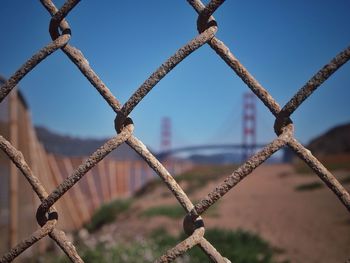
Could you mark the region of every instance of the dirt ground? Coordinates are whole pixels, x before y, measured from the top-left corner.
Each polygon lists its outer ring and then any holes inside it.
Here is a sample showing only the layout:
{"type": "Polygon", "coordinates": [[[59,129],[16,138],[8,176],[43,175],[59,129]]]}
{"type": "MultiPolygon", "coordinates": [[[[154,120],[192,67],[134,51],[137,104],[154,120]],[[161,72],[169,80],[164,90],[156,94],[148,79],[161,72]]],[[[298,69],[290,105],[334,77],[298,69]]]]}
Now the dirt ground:
{"type": "MultiPolygon", "coordinates": [[[[203,216],[206,227],[217,227],[229,229],[242,229],[251,231],[259,235],[273,246],[282,250],[280,259],[287,259],[292,263],[327,263],[346,262],[350,257],[350,214],[333,193],[326,187],[305,191],[295,191],[296,187],[307,183],[320,181],[316,175],[296,175],[291,165],[263,165],[257,169],[234,188],[219,202],[215,209],[217,216],[203,216]]],[[[169,192],[165,186],[161,185],[149,193],[136,200],[130,212],[118,220],[117,224],[110,225],[103,228],[101,233],[133,237],[144,234],[153,229],[162,226],[175,234],[182,230],[182,219],[171,219],[161,216],[146,218],[140,217],[140,213],[148,207],[163,204],[175,204],[176,200],[169,192]]],[[[216,186],[221,180],[217,180],[210,183],[190,196],[190,200],[198,200],[216,186]]],[[[340,178],[350,172],[337,172],[336,175],[340,178]]],[[[350,191],[350,183],[344,186],[350,191]]]]}

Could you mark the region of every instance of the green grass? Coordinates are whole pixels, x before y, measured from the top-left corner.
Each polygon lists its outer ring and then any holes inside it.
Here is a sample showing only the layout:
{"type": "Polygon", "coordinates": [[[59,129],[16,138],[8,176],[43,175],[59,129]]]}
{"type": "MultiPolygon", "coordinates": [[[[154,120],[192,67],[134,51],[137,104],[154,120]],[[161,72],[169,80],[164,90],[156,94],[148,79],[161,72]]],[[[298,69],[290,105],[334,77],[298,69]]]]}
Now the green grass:
{"type": "MultiPolygon", "coordinates": [[[[160,228],[153,231],[146,240],[136,241],[132,241],[128,243],[118,243],[112,247],[101,244],[94,248],[86,248],[79,249],[79,253],[82,257],[85,263],[105,263],[109,262],[122,263],[130,263],[143,262],[148,263],[153,262],[171,248],[186,238],[184,234],[176,236],[172,236],[164,228],[160,228]]],[[[232,262],[237,263],[277,263],[273,260],[273,256],[282,252],[270,246],[267,242],[257,235],[243,230],[227,230],[214,228],[216,229],[207,229],[205,233],[205,237],[221,254],[232,262]]],[[[211,262],[201,249],[197,247],[193,247],[175,262],[196,263],[211,262]]],[[[48,262],[62,263],[69,262],[66,258],[60,257],[52,257],[51,255],[50,260],[44,260],[48,262]]]]}
{"type": "Polygon", "coordinates": [[[176,219],[177,218],[181,218],[185,216],[185,212],[183,208],[179,205],[159,205],[161,206],[157,206],[151,207],[143,211],[141,214],[142,217],[146,217],[163,216],[176,219]]]}
{"type": "MultiPolygon", "coordinates": [[[[265,241],[257,235],[251,233],[246,231],[240,230],[234,231],[230,230],[214,229],[208,229],[205,234],[206,239],[211,242],[214,246],[220,253],[222,255],[227,258],[232,262],[239,263],[269,263],[273,262],[272,259],[274,253],[274,249],[265,241]]],[[[207,256],[202,252],[200,248],[194,247],[188,254],[191,259],[190,262],[192,263],[208,262],[207,256]]]]}
{"type": "Polygon", "coordinates": [[[295,190],[298,191],[307,191],[319,189],[324,187],[323,183],[319,182],[311,182],[313,183],[302,184],[295,187],[295,190]]]}
{"type": "Polygon", "coordinates": [[[185,191],[188,193],[192,193],[200,189],[208,184],[209,182],[214,181],[220,178],[224,178],[232,173],[237,167],[236,165],[211,165],[209,166],[203,166],[197,167],[176,177],[177,182],[181,183],[184,182],[186,183],[186,187],[185,191]]]}
{"type": "Polygon", "coordinates": [[[118,199],[106,204],[102,205],[94,214],[91,219],[91,220],[86,226],[89,232],[92,232],[97,230],[107,223],[110,223],[114,221],[119,215],[128,210],[132,203],[132,199],[118,199]]]}
{"type": "MultiPolygon", "coordinates": [[[[141,215],[143,217],[148,217],[163,216],[168,217],[174,219],[183,218],[186,214],[183,208],[179,205],[161,205],[157,206],[154,206],[147,209],[142,212],[141,215]]],[[[204,214],[205,215],[212,217],[216,217],[219,215],[218,212],[218,203],[216,203],[210,207],[204,214]]]]}
{"type": "MultiPolygon", "coordinates": [[[[186,183],[185,192],[189,194],[193,193],[206,185],[211,181],[216,180],[220,178],[224,179],[224,178],[232,173],[237,167],[237,165],[201,165],[179,175],[175,176],[175,180],[179,183],[186,183]]],[[[155,190],[159,186],[164,184],[162,180],[158,178],[158,179],[152,181],[148,183],[136,192],[135,195],[137,197],[141,197],[155,190]]]]}
{"type": "MultiPolygon", "coordinates": [[[[272,263],[275,250],[265,241],[260,237],[247,231],[239,230],[234,231],[214,228],[215,229],[207,229],[205,233],[205,238],[210,241],[213,246],[220,252],[220,254],[227,258],[232,262],[239,263],[272,263]]],[[[156,246],[161,253],[158,253],[159,256],[165,253],[170,248],[174,246],[187,237],[183,234],[177,237],[174,237],[168,234],[165,230],[160,228],[154,231],[150,236],[150,240],[155,243],[156,246]]],[[[211,262],[200,248],[196,246],[186,253],[182,258],[184,262],[198,263],[211,262]]]]}

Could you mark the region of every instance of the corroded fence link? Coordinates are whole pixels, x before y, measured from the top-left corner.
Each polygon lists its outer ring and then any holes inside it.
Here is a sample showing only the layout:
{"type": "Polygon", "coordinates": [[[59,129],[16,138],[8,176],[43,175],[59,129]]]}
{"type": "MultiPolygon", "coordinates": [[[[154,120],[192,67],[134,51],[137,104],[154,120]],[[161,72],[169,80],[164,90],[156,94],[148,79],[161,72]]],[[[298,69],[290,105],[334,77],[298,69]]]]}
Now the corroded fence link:
{"type": "Polygon", "coordinates": [[[141,156],[144,160],[160,177],[187,213],[183,222],[183,228],[188,237],[177,245],[167,251],[155,262],[171,262],[197,244],[212,262],[228,262],[205,237],[205,227],[203,219],[200,215],[204,212],[273,154],[285,146],[290,147],[324,182],[337,196],[346,208],[350,211],[350,195],[334,176],[303,146],[294,137],[294,128],[290,116],[317,88],[350,59],[350,47],[341,52],[310,79],[291,99],[286,105],[282,108],[267,91],[249,72],[233,54],[225,44],[215,36],[218,29],[213,13],[223,4],[225,0],[212,0],[206,6],[199,0],[187,0],[198,14],[197,25],[198,35],[178,50],[144,81],[123,106],[117,99],[90,66],[88,61],[80,50],[68,43],[71,37],[71,28],[65,18],[76,6],[81,0],[67,0],[61,8],[57,9],[51,0],[41,0],[42,4],[51,16],[49,31],[52,41],[27,60],[7,81],[0,89],[0,103],[8,95],[24,76],[50,55],[60,48],[95,88],[116,113],[115,126],[117,134],[98,149],[49,194],[45,190],[44,186],[34,174],[21,153],[13,145],[0,135],[0,148],[18,168],[27,180],[41,201],[36,216],[40,228],[0,258],[0,262],[10,262],[24,251],[45,236],[50,236],[66,254],[72,262],[83,262],[74,246],[67,238],[64,232],[56,227],[59,217],[53,205],[71,188],[77,183],[97,164],[120,145],[125,142],[141,156]],[[134,126],[132,120],[128,116],[143,98],[152,90],[155,85],[184,59],[205,44],[208,44],[257,96],[276,118],[274,127],[277,137],[249,159],[238,168],[220,184],[195,205],[191,201],[175,179],[138,138],[133,135],[134,126]]]}
{"type": "Polygon", "coordinates": [[[293,97],[283,108],[279,114],[283,116],[289,117],[315,90],[335,72],[344,64],[350,59],[350,46],[340,53],[327,64],[312,77],[293,97]]]}
{"type": "Polygon", "coordinates": [[[160,177],[164,181],[167,186],[172,192],[182,206],[186,211],[186,212],[190,212],[193,208],[193,204],[192,203],[186,194],[167,170],[151,153],[142,142],[132,135],[126,143],[137,152],[160,177]]]}
{"type": "MultiPolygon", "coordinates": [[[[97,90],[101,95],[108,103],[115,112],[118,113],[121,107],[120,103],[114,96],[108,88],[93,70],[90,66],[88,61],[80,50],[68,44],[64,45],[61,49],[78,68],[81,72],[97,90]]],[[[41,0],[41,2],[48,12],[53,16],[59,11],[52,2],[51,0],[41,0]]],[[[59,26],[64,34],[67,30],[70,35],[69,23],[63,19],[59,26]]],[[[56,37],[55,32],[52,28],[50,34],[53,39],[56,37]]],[[[80,1],[68,1],[67,3],[75,4],[80,1]]],[[[51,21],[50,26],[51,28],[51,21]]]]}
{"type": "Polygon", "coordinates": [[[187,251],[200,242],[200,241],[203,236],[205,231],[204,227],[203,227],[196,229],[193,234],[178,244],[174,247],[170,249],[155,262],[170,262],[174,260],[178,257],[182,255],[187,251]]]}
{"type": "Polygon", "coordinates": [[[292,126],[290,126],[288,130],[272,142],[263,148],[262,150],[255,154],[241,166],[237,169],[229,176],[225,179],[223,183],[218,186],[197,204],[196,203],[195,209],[191,211],[191,217],[194,218],[206,211],[206,210],[223,196],[232,188],[236,185],[248,175],[256,168],[270,157],[274,153],[280,149],[287,144],[290,139],[292,135],[292,126]]]}
{"type": "Polygon", "coordinates": [[[121,113],[125,116],[129,115],[134,108],[147,94],[160,80],[185,58],[189,55],[194,51],[199,48],[206,43],[213,37],[217,30],[217,26],[212,26],[196,37],[181,48],[154,72],[138,89],[124,105],[121,111],[121,113]]]}
{"type": "Polygon", "coordinates": [[[334,176],[331,172],[327,170],[320,161],[316,160],[318,159],[312,155],[311,152],[304,147],[294,138],[293,138],[288,142],[288,146],[309,166],[320,178],[337,196],[344,205],[350,212],[350,195],[346,190],[334,176]]]}
{"type": "MultiPolygon", "coordinates": [[[[0,262],[9,262],[11,261],[25,250],[38,241],[44,237],[49,234],[71,259],[75,257],[77,260],[74,262],[82,262],[82,261],[77,253],[71,253],[76,250],[68,241],[63,232],[59,230],[54,228],[57,222],[57,218],[58,216],[56,210],[52,207],[49,212],[46,222],[41,224],[42,228],[34,232],[32,235],[21,242],[15,247],[13,248],[1,258],[0,257],[0,262]]],[[[39,180],[32,172],[26,161],[23,156],[23,154],[14,147],[4,137],[0,136],[0,149],[7,155],[23,174],[41,201],[43,201],[48,195],[46,191],[39,180]]]]}
{"type": "Polygon", "coordinates": [[[41,239],[46,236],[52,231],[56,224],[57,220],[53,220],[55,221],[50,221],[41,228],[33,233],[31,236],[20,242],[17,246],[13,248],[0,259],[0,262],[9,262],[13,260],[18,256],[24,251],[31,246],[41,239]]]}
{"type": "Polygon", "coordinates": [[[121,144],[130,136],[133,129],[132,123],[129,128],[124,130],[119,134],[113,138],[108,141],[88,158],[88,159],[75,170],[72,175],[66,178],[47,198],[43,200],[37,211],[37,219],[39,224],[44,223],[46,219],[45,215],[48,210],[54,203],[89,171],[93,167],[106,156],[115,149],[121,144]]]}

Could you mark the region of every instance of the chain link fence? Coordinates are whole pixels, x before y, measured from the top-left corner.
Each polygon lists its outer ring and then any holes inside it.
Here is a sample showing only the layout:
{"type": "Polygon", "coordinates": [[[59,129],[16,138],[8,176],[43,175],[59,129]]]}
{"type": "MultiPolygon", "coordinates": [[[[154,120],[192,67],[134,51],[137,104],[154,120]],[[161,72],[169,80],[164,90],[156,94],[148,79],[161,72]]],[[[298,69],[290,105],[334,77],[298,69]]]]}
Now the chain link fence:
{"type": "MultiPolygon", "coordinates": [[[[79,182],[72,190],[67,192],[55,205],[60,218],[56,227],[68,232],[72,232],[79,229],[92,220],[93,216],[103,204],[109,203],[116,199],[122,199],[129,198],[146,184],[155,178],[156,174],[137,154],[126,156],[121,147],[98,163],[79,182]]],[[[32,124],[29,109],[24,98],[18,90],[13,90],[10,96],[6,97],[0,105],[0,134],[21,152],[37,178],[45,187],[48,192],[53,191],[57,185],[72,173],[75,167],[79,166],[88,157],[79,155],[69,156],[62,155],[52,152],[54,147],[45,150],[43,143],[37,138],[38,133],[32,124]]],[[[0,150],[0,254],[4,254],[8,249],[16,245],[18,241],[31,234],[37,227],[37,221],[33,215],[40,204],[39,200],[24,176],[20,176],[18,169],[4,153],[0,150]],[[27,223],[22,224],[23,220],[27,223]]],[[[38,254],[43,254],[52,244],[51,239],[43,239],[34,246],[30,247],[18,258],[17,262],[24,262],[38,254]]],[[[163,165],[173,174],[179,174],[189,169],[192,165],[188,160],[163,160],[163,165]]],[[[7,79],[0,77],[0,84],[5,83],[7,79]]],[[[99,142],[91,146],[93,152],[96,148],[99,142]]],[[[58,143],[62,143],[58,136],[58,143]]],[[[129,146],[124,145],[124,149],[129,146]]]]}
{"type": "Polygon", "coordinates": [[[24,76],[50,55],[60,49],[64,52],[67,56],[79,69],[116,113],[115,126],[117,135],[108,141],[96,151],[49,194],[45,188],[32,171],[21,153],[8,141],[0,135],[0,148],[12,161],[22,173],[34,190],[41,202],[37,210],[36,218],[40,228],[1,257],[0,262],[10,262],[27,249],[44,237],[49,236],[62,249],[72,262],[83,262],[74,245],[68,241],[66,234],[56,227],[59,218],[54,205],[71,188],[83,178],[87,173],[92,168],[112,151],[125,142],[139,154],[144,160],[161,178],[187,213],[183,222],[184,231],[188,234],[187,238],[163,254],[156,262],[170,262],[183,254],[197,244],[213,262],[230,262],[224,256],[219,253],[205,237],[205,227],[201,214],[204,212],[274,153],[285,146],[290,147],[323,181],[339,199],[346,209],[350,211],[350,195],[337,180],[293,135],[293,124],[290,118],[291,114],[326,80],[338,69],[350,59],[350,46],[337,55],[311,78],[290,100],[285,106],[281,107],[274,99],[249,72],[231,52],[227,46],[215,36],[218,28],[213,13],[225,0],[211,0],[205,7],[200,0],[188,0],[189,5],[198,13],[197,27],[199,34],[182,47],[162,64],[137,90],[124,105],[118,101],[99,77],[93,70],[80,50],[70,45],[69,41],[71,37],[69,23],[64,19],[74,7],[78,4],[80,0],[67,0],[63,6],[58,10],[51,0],[41,0],[42,4],[52,16],[49,29],[52,41],[29,59],[0,89],[0,103],[5,98],[24,76]],[[276,118],[274,127],[277,137],[245,162],[197,204],[193,204],[174,178],[133,133],[134,128],[132,120],[128,116],[138,104],[159,81],[185,58],[205,44],[208,44],[243,81],[264,104],[276,118]]]}

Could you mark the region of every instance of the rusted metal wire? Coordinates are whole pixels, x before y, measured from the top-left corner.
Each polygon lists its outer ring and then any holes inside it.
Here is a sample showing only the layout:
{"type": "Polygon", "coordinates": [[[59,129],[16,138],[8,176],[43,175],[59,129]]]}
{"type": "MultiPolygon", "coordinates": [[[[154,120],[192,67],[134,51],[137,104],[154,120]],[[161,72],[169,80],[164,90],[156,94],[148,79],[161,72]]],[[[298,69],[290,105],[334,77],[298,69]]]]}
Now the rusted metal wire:
{"type": "Polygon", "coordinates": [[[102,96],[117,115],[115,122],[115,127],[118,134],[98,149],[52,192],[48,194],[38,178],[34,175],[20,151],[0,135],[0,148],[23,174],[41,201],[36,216],[40,228],[0,258],[0,263],[12,261],[25,250],[45,236],[50,236],[66,254],[72,262],[83,262],[73,244],[69,242],[64,232],[55,227],[59,218],[53,205],[93,167],[121,144],[125,142],[141,156],[147,163],[161,178],[187,213],[182,226],[189,237],[164,253],[156,262],[170,262],[180,256],[193,247],[197,245],[207,254],[209,259],[214,262],[229,262],[205,238],[205,227],[204,222],[200,215],[204,212],[273,154],[284,146],[289,146],[324,182],[336,195],[350,213],[350,195],[334,176],[303,146],[295,139],[293,133],[294,129],[290,116],[317,88],[350,59],[350,47],[341,52],[310,79],[292,98],[286,105],[282,108],[267,91],[249,72],[232,53],[226,45],[215,36],[218,29],[213,13],[223,4],[225,0],[211,0],[206,7],[200,0],[187,0],[198,14],[197,27],[199,34],[178,50],[157,69],[135,92],[124,105],[120,103],[91,67],[82,52],[68,43],[71,37],[71,29],[65,18],[78,4],[80,0],[67,0],[63,6],[58,10],[51,0],[41,0],[42,5],[51,15],[49,30],[52,41],[35,54],[16,71],[0,89],[0,103],[5,98],[24,76],[50,55],[60,48],[102,96]],[[191,201],[175,179],[138,138],[133,135],[134,127],[132,121],[128,116],[138,104],[160,80],[190,54],[205,44],[208,44],[258,97],[276,118],[274,127],[277,137],[249,159],[195,205],[191,201]]]}

